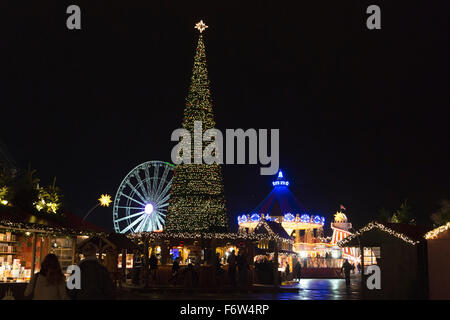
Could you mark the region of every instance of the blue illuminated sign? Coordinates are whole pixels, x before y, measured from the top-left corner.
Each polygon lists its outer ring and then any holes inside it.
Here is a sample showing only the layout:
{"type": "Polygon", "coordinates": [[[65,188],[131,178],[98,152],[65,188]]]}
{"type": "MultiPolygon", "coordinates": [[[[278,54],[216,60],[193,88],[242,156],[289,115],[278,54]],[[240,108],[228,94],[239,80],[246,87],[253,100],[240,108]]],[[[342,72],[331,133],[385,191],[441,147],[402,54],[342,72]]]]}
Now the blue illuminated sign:
{"type": "Polygon", "coordinates": [[[277,181],[273,181],[272,184],[274,186],[289,186],[289,181],[275,180],[277,181]]]}

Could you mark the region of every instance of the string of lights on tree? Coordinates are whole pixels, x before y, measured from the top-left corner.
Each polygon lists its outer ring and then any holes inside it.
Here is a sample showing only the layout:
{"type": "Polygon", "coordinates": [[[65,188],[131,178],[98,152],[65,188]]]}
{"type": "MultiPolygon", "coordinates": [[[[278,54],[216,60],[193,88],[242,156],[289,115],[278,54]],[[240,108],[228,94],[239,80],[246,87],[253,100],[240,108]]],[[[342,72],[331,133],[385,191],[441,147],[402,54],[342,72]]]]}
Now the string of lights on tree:
{"type": "MultiPolygon", "coordinates": [[[[56,180],[55,178],[52,185],[45,187],[39,187],[39,179],[32,178],[34,171],[29,170],[27,174],[29,177],[29,187],[33,190],[34,196],[32,196],[32,208],[38,211],[38,213],[51,214],[61,214],[62,204],[62,195],[60,190],[56,185],[56,180]]],[[[15,190],[12,178],[6,179],[3,172],[2,174],[0,185],[0,205],[8,207],[14,207],[14,196],[19,191],[15,190]],[[6,185],[6,182],[13,185],[6,185]]]]}
{"type": "MultiPolygon", "coordinates": [[[[214,128],[215,124],[207,68],[205,48],[202,32],[208,27],[201,20],[196,26],[200,33],[196,50],[190,88],[186,100],[182,126],[191,133],[191,164],[180,164],[175,168],[172,183],[167,216],[165,223],[164,232],[227,232],[227,224],[226,207],[221,167],[217,164],[195,164],[193,160],[196,153],[201,154],[203,148],[202,144],[195,145],[193,141],[194,131],[194,121],[202,121],[202,132],[214,128]]],[[[182,157],[182,151],[180,151],[179,157],[182,157]]]]}
{"type": "Polygon", "coordinates": [[[362,234],[375,228],[376,228],[396,237],[410,244],[415,245],[419,243],[419,241],[415,241],[403,234],[395,231],[389,228],[378,222],[370,222],[369,224],[359,230],[355,233],[345,238],[337,243],[337,245],[341,247],[346,245],[347,244],[355,238],[362,235],[362,234]]]}

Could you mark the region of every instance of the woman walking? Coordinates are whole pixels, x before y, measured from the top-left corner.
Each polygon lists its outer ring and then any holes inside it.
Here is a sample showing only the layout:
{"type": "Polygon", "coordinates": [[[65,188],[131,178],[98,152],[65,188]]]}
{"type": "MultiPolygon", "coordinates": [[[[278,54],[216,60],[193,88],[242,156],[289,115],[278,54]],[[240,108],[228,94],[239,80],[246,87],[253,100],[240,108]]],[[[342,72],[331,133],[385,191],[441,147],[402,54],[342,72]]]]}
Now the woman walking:
{"type": "Polygon", "coordinates": [[[48,254],[41,264],[41,270],[33,276],[24,293],[25,297],[35,300],[65,300],[69,299],[67,294],[65,277],[61,269],[57,256],[53,254],[48,254]]]}

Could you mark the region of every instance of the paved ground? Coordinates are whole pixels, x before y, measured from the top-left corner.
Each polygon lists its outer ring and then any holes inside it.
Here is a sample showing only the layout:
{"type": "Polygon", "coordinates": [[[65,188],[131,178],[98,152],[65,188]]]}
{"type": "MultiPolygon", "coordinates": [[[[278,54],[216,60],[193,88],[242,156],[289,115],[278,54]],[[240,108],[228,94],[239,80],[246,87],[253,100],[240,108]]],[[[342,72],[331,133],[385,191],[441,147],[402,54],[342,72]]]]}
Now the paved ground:
{"type": "Polygon", "coordinates": [[[360,299],[359,275],[352,275],[351,285],[347,288],[344,279],[302,279],[300,284],[291,284],[282,287],[288,288],[290,292],[271,293],[235,293],[231,292],[225,293],[204,293],[188,292],[181,290],[165,293],[156,291],[143,293],[136,290],[123,290],[119,299],[160,300],[183,300],[187,299],[192,300],[353,300],[360,299]]]}

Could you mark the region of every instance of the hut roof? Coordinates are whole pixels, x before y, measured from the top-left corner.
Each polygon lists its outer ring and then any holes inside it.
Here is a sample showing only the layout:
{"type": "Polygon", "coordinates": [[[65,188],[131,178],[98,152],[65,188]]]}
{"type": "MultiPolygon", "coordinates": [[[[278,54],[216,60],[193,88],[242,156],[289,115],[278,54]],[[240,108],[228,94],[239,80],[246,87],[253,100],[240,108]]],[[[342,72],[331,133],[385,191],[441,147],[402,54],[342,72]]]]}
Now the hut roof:
{"type": "Polygon", "coordinates": [[[425,234],[425,239],[429,240],[438,239],[450,239],[450,222],[447,222],[447,224],[445,224],[430,231],[425,234]]]}
{"type": "Polygon", "coordinates": [[[270,234],[274,233],[273,234],[281,238],[286,239],[292,240],[292,237],[290,237],[281,224],[273,221],[261,220],[258,224],[255,230],[255,234],[259,234],[267,232],[270,234]]]}
{"type": "Polygon", "coordinates": [[[373,234],[372,230],[376,230],[393,237],[398,238],[412,245],[415,245],[424,240],[424,235],[428,229],[425,227],[405,224],[393,223],[383,223],[374,221],[376,222],[371,222],[353,234],[338,242],[337,244],[342,247],[358,247],[360,242],[363,245],[378,245],[384,241],[380,238],[380,233],[373,234]]]}
{"type": "Polygon", "coordinates": [[[111,233],[105,236],[94,236],[90,238],[83,241],[77,247],[80,251],[82,247],[88,243],[94,243],[96,246],[101,247],[109,246],[115,249],[124,249],[132,251],[140,248],[139,246],[129,239],[126,235],[115,233],[111,233]]]}
{"type": "Polygon", "coordinates": [[[63,212],[63,214],[58,216],[46,215],[37,215],[27,212],[12,210],[8,208],[5,210],[0,210],[0,227],[11,229],[34,230],[38,232],[67,235],[84,234],[88,235],[89,234],[103,233],[104,230],[86,221],[84,221],[79,217],[68,212],[63,212]]]}

